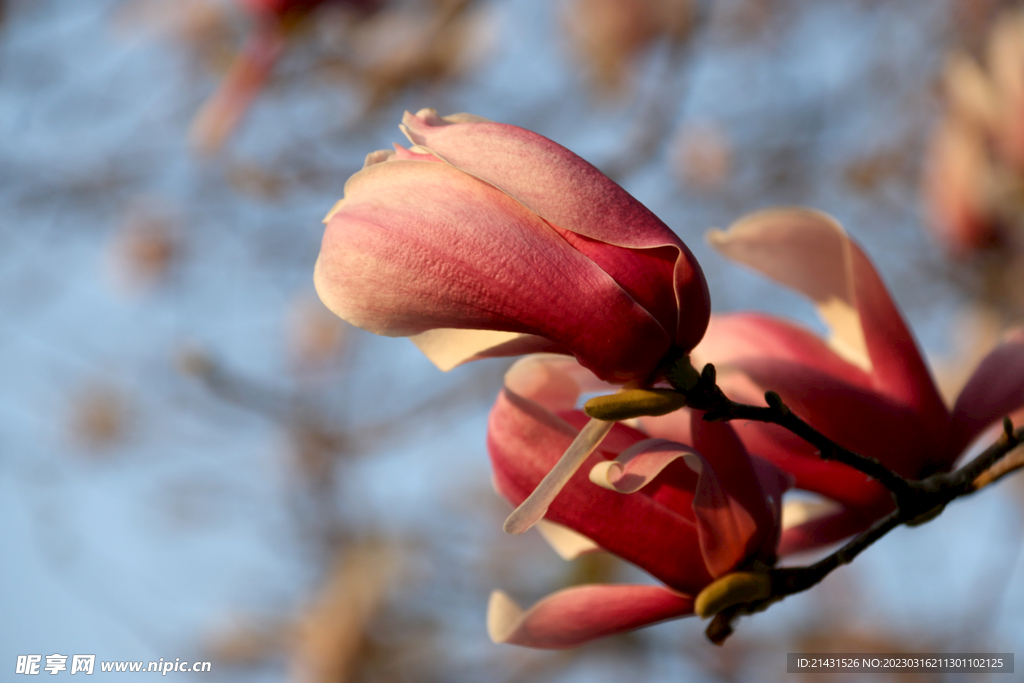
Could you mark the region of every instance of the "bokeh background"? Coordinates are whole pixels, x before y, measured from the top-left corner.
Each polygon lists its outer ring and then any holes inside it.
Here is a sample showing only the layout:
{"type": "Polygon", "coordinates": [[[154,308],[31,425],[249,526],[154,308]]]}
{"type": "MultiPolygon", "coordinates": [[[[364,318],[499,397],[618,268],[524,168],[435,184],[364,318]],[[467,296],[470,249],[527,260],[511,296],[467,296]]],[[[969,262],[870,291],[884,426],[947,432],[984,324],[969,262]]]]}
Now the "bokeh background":
{"type": "MultiPolygon", "coordinates": [[[[669,623],[560,654],[490,644],[483,623],[488,594],[500,587],[525,605],[573,582],[637,578],[638,571],[597,555],[564,564],[536,534],[510,538],[500,531],[508,507],[491,491],[484,443],[486,416],[508,362],[485,362],[440,374],[407,340],[372,337],[335,319],[318,302],[310,282],[325,215],[366,153],[403,139],[396,127],[404,110],[466,111],[536,130],[592,161],[655,211],[693,247],[707,274],[716,311],[757,308],[819,326],[808,303],[726,263],[703,244],[703,233],[766,205],[805,204],[834,213],[875,259],[951,396],[1005,327],[1021,319],[1021,180],[1013,121],[1024,121],[1024,34],[1013,3],[990,0],[421,0],[335,1],[288,14],[264,0],[7,0],[0,4],[0,639],[0,680],[12,680],[17,654],[96,654],[98,660],[211,660],[210,681],[341,683],[347,681],[787,681],[785,652],[1024,652],[1024,521],[1019,480],[955,503],[931,525],[898,530],[816,588],[746,620],[723,649],[708,644],[697,619],[669,623]]],[[[917,674],[914,681],[964,679],[917,674]]]]}

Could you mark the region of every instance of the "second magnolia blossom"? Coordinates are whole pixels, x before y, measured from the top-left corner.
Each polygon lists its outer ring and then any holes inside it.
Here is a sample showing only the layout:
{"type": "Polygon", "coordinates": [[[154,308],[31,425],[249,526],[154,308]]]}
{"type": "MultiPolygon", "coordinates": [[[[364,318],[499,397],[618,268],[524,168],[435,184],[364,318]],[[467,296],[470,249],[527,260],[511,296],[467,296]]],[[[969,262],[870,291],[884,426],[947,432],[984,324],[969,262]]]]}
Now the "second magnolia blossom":
{"type": "MultiPolygon", "coordinates": [[[[673,415],[680,422],[677,441],[655,438],[623,424],[617,424],[547,509],[546,523],[558,523],[563,556],[601,549],[634,563],[666,585],[587,585],[558,592],[524,612],[500,591],[492,596],[487,624],[493,640],[543,648],[572,647],[592,639],[668,619],[694,614],[695,597],[714,579],[757,562],[773,565],[780,531],[781,495],[790,483],[788,477],[767,462],[749,456],[729,424],[703,422],[700,415],[684,411],[673,415]],[[564,539],[568,535],[574,548],[565,550],[564,539]]],[[[571,360],[551,355],[522,358],[506,375],[506,385],[492,410],[487,439],[498,491],[513,504],[521,504],[589,420],[575,405],[581,392],[610,388],[571,360]]]]}
{"type": "Polygon", "coordinates": [[[403,118],[402,130],[415,146],[370,154],[363,169],[347,180],[344,198],[330,211],[314,280],[322,301],[341,318],[377,334],[410,337],[442,370],[478,358],[546,351],[569,354],[606,381],[647,383],[671,350],[689,351],[703,337],[711,307],[701,267],[682,241],[650,211],[586,161],[551,140],[524,129],[464,114],[442,118],[429,108],[403,118]]]}
{"type": "MultiPolygon", "coordinates": [[[[833,333],[828,341],[786,320],[753,313],[716,316],[693,356],[696,361],[716,364],[720,384],[733,400],[762,404],[765,390],[775,391],[795,413],[838,444],[879,461],[902,476],[916,479],[951,468],[964,451],[988,426],[1024,407],[1024,330],[1016,329],[982,361],[950,408],[945,405],[909,329],[876,270],[862,250],[829,215],[805,209],[774,209],[748,215],[723,233],[712,233],[711,241],[722,253],[811,298],[833,333]]],[[[795,551],[857,533],[893,508],[893,500],[884,486],[843,464],[821,460],[814,447],[776,425],[744,421],[735,427],[748,448],[794,475],[797,487],[819,493],[838,503],[832,511],[786,533],[782,548],[795,551]]],[[[651,423],[667,425],[671,434],[671,418],[653,418],[651,423]]]]}

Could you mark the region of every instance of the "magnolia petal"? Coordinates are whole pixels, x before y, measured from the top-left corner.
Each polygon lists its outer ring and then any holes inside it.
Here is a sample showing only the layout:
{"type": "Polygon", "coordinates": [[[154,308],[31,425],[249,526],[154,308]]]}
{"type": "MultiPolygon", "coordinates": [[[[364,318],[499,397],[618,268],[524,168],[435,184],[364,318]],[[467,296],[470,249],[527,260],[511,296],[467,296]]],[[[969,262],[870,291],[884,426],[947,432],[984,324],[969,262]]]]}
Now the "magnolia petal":
{"type": "Polygon", "coordinates": [[[766,535],[762,543],[763,555],[767,554],[777,547],[783,523],[783,515],[784,493],[793,487],[795,482],[795,477],[768,461],[759,457],[752,456],[751,461],[765,501],[772,515],[772,524],[766,528],[771,529],[771,533],[766,535]]]}
{"type": "Polygon", "coordinates": [[[852,385],[867,388],[871,387],[871,377],[864,369],[844,359],[814,333],[786,320],[755,313],[713,315],[705,336],[690,356],[697,368],[707,363],[714,363],[721,373],[733,361],[750,357],[767,358],[798,363],[809,366],[852,385]]]}
{"type": "MultiPolygon", "coordinates": [[[[459,124],[450,117],[440,118],[434,110],[425,109],[414,115],[407,112],[403,118],[402,130],[413,143],[424,147],[454,166],[499,188],[557,227],[586,239],[630,249],[655,250],[660,247],[672,247],[675,253],[671,259],[677,318],[666,328],[680,348],[690,349],[700,340],[710,312],[710,301],[704,276],[694,256],[680,239],[649,210],[596,168],[567,149],[540,135],[512,125],[489,122],[467,122],[459,124]]],[[[628,281],[643,273],[634,267],[614,271],[613,276],[631,291],[628,281]]],[[[642,290],[642,277],[631,283],[642,290]]],[[[660,311],[651,311],[657,318],[660,311]]]]}
{"type": "Polygon", "coordinates": [[[783,530],[779,544],[779,555],[784,556],[806,551],[814,550],[839,541],[858,533],[870,527],[875,518],[866,516],[844,509],[833,514],[817,517],[796,526],[789,527],[783,530]]]}
{"type": "Polygon", "coordinates": [[[454,166],[501,189],[547,220],[574,233],[609,244],[642,249],[666,246],[685,247],[680,239],[648,209],[590,163],[560,145],[534,132],[512,125],[466,118],[440,117],[434,109],[422,109],[415,115],[405,112],[401,128],[411,142],[425,148],[454,166]]]}
{"type": "Polygon", "coordinates": [[[544,515],[554,499],[587,458],[597,447],[616,423],[592,419],[580,432],[556,464],[541,481],[535,490],[513,512],[506,520],[503,529],[507,534],[521,534],[538,522],[544,515]]]}
{"type": "Polygon", "coordinates": [[[781,208],[755,212],[734,223],[727,232],[713,231],[709,236],[710,243],[724,254],[811,298],[833,333],[830,341],[836,351],[848,361],[871,371],[875,386],[893,399],[912,407],[929,422],[937,445],[944,440],[949,418],[941,398],[911,334],[874,267],[857,244],[850,239],[837,221],[824,213],[802,208],[781,208]]]}
{"type": "Polygon", "coordinates": [[[749,452],[755,453],[791,476],[795,487],[822,495],[835,500],[850,508],[866,511],[876,511],[883,514],[892,509],[891,495],[884,486],[860,472],[840,463],[821,460],[813,446],[779,426],[761,423],[747,422],[735,424],[734,428],[749,452]]]}
{"type": "Polygon", "coordinates": [[[507,371],[504,379],[506,387],[518,395],[533,401],[553,412],[573,410],[581,393],[586,392],[613,391],[619,388],[614,385],[600,380],[571,357],[553,354],[535,354],[518,359],[507,371]]]}
{"type": "Polygon", "coordinates": [[[834,515],[843,509],[842,505],[834,501],[825,498],[813,499],[815,500],[799,499],[785,500],[782,509],[782,525],[783,531],[800,526],[809,522],[834,515]]]}
{"type": "Polygon", "coordinates": [[[829,375],[800,364],[768,359],[745,359],[732,364],[762,387],[776,391],[790,409],[832,440],[856,452],[878,459],[904,476],[916,478],[941,469],[948,469],[952,463],[945,428],[940,424],[934,429],[926,416],[875,391],[849,385],[829,375]]]}
{"type": "Polygon", "coordinates": [[[489,602],[487,620],[488,633],[493,642],[547,649],[567,649],[606,636],[643,627],[667,620],[692,615],[694,597],[677,593],[660,586],[596,584],[565,589],[546,597],[525,612],[502,591],[493,591],[489,602]]]}
{"type": "Polygon", "coordinates": [[[675,412],[660,416],[643,416],[638,419],[640,430],[652,438],[658,438],[684,444],[693,444],[691,425],[691,409],[684,408],[675,412]]]}
{"type": "Polygon", "coordinates": [[[535,525],[538,531],[544,539],[563,560],[570,561],[584,555],[602,551],[601,547],[591,539],[561,524],[542,519],[535,525]]]}
{"type": "MultiPolygon", "coordinates": [[[[700,413],[692,412],[691,417],[691,429],[693,433],[693,447],[696,454],[709,471],[700,471],[701,478],[711,475],[720,482],[722,488],[752,519],[762,533],[772,529],[775,522],[774,515],[762,489],[758,469],[731,425],[724,423],[704,421],[700,413]]],[[[699,502],[701,481],[699,480],[694,505],[699,518],[700,513],[697,509],[699,502]]],[[[764,540],[760,532],[756,540],[764,540]]],[[[687,458],[688,464],[694,459],[687,458]]]]}
{"type": "Polygon", "coordinates": [[[988,62],[995,86],[1002,99],[1002,109],[999,129],[994,131],[995,143],[1012,168],[1020,168],[1024,162],[1024,130],[1018,114],[1024,105],[1024,88],[1019,79],[1019,66],[1024,60],[1024,47],[1021,40],[1024,35],[1024,15],[1019,11],[1005,13],[996,23],[988,47],[988,62]]]}
{"type": "Polygon", "coordinates": [[[528,334],[490,330],[435,328],[412,336],[410,339],[430,361],[441,370],[445,372],[467,362],[484,358],[534,353],[552,347],[552,341],[539,336],[528,334]]]}
{"type": "Polygon", "coordinates": [[[672,341],[662,326],[591,260],[567,244],[544,221],[505,194],[447,164],[392,159],[363,169],[346,182],[345,198],[329,221],[313,279],[323,302],[339,316],[368,331],[391,336],[409,336],[438,328],[459,328],[531,334],[549,339],[558,350],[570,349],[582,363],[604,379],[621,382],[648,375],[662,359],[672,341]]]}
{"type": "Polygon", "coordinates": [[[871,363],[854,295],[849,280],[849,241],[840,225],[825,213],[797,208],[779,208],[759,211],[745,216],[734,223],[727,231],[713,230],[708,235],[708,242],[724,255],[756,270],[766,276],[811,298],[817,305],[821,316],[832,330],[834,348],[847,360],[865,369],[870,369],[871,363]]]}
{"type": "Polygon", "coordinates": [[[680,458],[688,455],[695,457],[693,450],[686,446],[661,439],[650,439],[641,442],[626,450],[613,460],[598,463],[590,471],[590,480],[603,488],[625,494],[633,493],[644,487],[660,474],[668,465],[680,458]]]}
{"type": "MultiPolygon", "coordinates": [[[[377,150],[368,154],[365,158],[363,168],[379,163],[385,162],[392,158],[396,155],[397,150],[393,149],[389,150],[377,150]]],[[[331,214],[329,214],[325,221],[329,220],[331,214]]]]}
{"type": "Polygon", "coordinates": [[[1002,343],[989,353],[981,362],[958,397],[953,410],[953,427],[951,439],[951,451],[958,455],[988,426],[1024,406],[1024,328],[1019,327],[1013,329],[1006,334],[1002,343]]]}
{"type": "MultiPolygon", "coordinates": [[[[636,565],[675,589],[694,594],[711,579],[701,557],[692,507],[693,491],[697,478],[685,469],[689,493],[674,494],[675,487],[666,485],[651,487],[631,495],[623,495],[594,486],[586,476],[591,466],[613,454],[644,439],[644,435],[616,423],[599,452],[591,455],[583,471],[578,471],[549,508],[546,518],[582,533],[607,551],[636,565]]],[[[514,505],[524,501],[570,445],[580,429],[532,402],[504,388],[492,409],[488,425],[487,443],[498,491],[514,505]]],[[[580,411],[562,416],[584,426],[588,419],[580,411]]],[[[662,475],[670,480],[674,466],[662,475]]]]}
{"type": "Polygon", "coordinates": [[[719,577],[731,571],[741,562],[749,556],[749,546],[758,529],[753,517],[723,490],[721,483],[707,461],[702,459],[698,484],[693,503],[693,508],[697,519],[701,553],[710,574],[714,577],[719,577]]]}

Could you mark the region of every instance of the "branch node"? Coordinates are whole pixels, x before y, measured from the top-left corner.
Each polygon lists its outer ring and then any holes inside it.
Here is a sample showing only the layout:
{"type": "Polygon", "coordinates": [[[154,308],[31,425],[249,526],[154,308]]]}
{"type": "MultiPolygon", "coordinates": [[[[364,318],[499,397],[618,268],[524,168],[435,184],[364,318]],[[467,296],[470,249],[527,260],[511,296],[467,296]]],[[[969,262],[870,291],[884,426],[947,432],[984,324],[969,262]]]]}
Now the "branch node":
{"type": "Polygon", "coordinates": [[[790,410],[784,403],[778,393],[771,391],[767,391],[765,394],[765,399],[770,408],[771,408],[784,416],[789,414],[790,410]]]}
{"type": "Polygon", "coordinates": [[[701,385],[709,388],[716,385],[716,370],[713,364],[707,363],[702,370],[700,379],[701,385]]]}

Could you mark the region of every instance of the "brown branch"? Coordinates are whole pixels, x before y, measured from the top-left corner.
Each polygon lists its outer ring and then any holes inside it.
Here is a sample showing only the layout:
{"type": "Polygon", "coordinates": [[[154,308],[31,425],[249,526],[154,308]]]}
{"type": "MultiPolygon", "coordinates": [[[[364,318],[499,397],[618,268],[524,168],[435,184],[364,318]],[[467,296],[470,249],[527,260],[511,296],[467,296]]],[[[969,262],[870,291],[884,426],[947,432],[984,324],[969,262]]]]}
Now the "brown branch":
{"type": "Polygon", "coordinates": [[[938,473],[920,480],[906,479],[874,458],[861,455],[840,446],[791,412],[776,392],[765,393],[766,407],[737,403],[729,399],[717,385],[714,365],[706,364],[699,376],[685,355],[671,360],[663,375],[677,391],[685,396],[686,406],[705,411],[704,419],[714,421],[742,419],[779,425],[816,447],[822,459],[842,462],[879,481],[889,489],[896,504],[896,509],[856,536],[841,548],[814,564],[805,567],[764,569],[771,581],[770,596],[753,601],[730,605],[714,616],[706,631],[707,638],[719,645],[733,632],[733,622],[740,617],[758,612],[788,596],[811,588],[840,566],[850,563],[856,556],[899,525],[920,525],[938,516],[952,500],[972,493],[1017,469],[1024,468],[1024,449],[1016,450],[1024,441],[1024,427],[1014,431],[1010,418],[1004,418],[1003,433],[999,439],[965,466],[955,471],[938,473]]]}
{"type": "Polygon", "coordinates": [[[1009,474],[1018,469],[1024,468],[1024,450],[1016,450],[984,472],[975,479],[972,484],[974,490],[978,490],[988,485],[992,484],[1009,474]]]}
{"type": "Polygon", "coordinates": [[[694,385],[693,378],[695,372],[687,356],[676,360],[665,373],[666,379],[679,391],[685,394],[687,406],[705,411],[704,420],[714,421],[749,420],[779,425],[816,447],[822,460],[834,460],[847,465],[881,482],[897,497],[906,494],[910,487],[908,480],[888,468],[874,458],[859,454],[837,444],[792,412],[783,402],[777,393],[769,391],[764,395],[768,406],[762,407],[739,403],[730,400],[716,383],[716,372],[713,364],[706,364],[694,385]]]}

